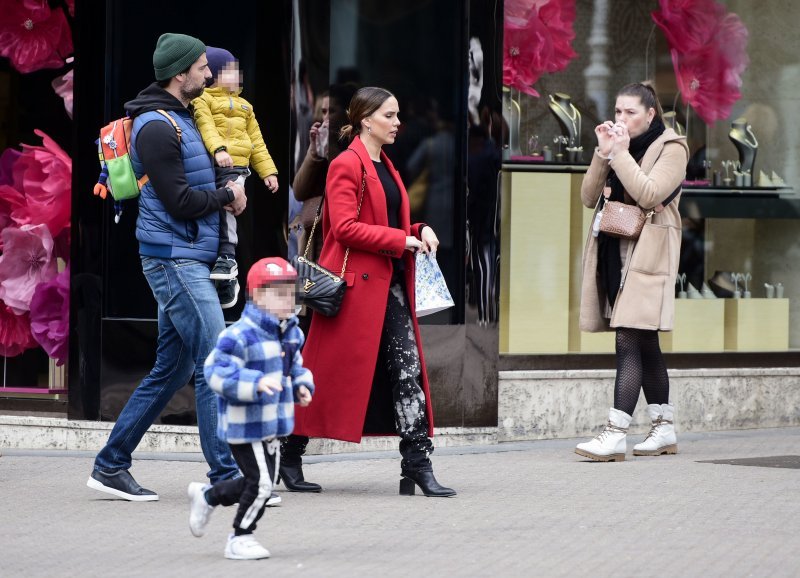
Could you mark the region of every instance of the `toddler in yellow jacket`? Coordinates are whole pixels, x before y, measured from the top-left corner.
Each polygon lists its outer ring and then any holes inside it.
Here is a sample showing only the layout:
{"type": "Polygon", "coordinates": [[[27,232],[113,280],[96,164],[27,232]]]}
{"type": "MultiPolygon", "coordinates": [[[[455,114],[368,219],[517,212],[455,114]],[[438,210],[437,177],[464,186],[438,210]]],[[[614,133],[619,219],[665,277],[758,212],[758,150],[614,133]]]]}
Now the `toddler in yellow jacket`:
{"type": "MultiPolygon", "coordinates": [[[[242,76],[237,59],[227,50],[208,46],[206,52],[208,63],[214,83],[192,102],[195,122],[200,132],[206,147],[215,159],[217,187],[222,187],[229,181],[237,182],[243,186],[251,167],[265,183],[268,189],[274,193],[278,190],[277,168],[266,146],[251,104],[240,96],[242,85],[242,76]]],[[[219,256],[209,277],[215,282],[223,309],[234,306],[238,300],[239,286],[237,278],[238,268],[235,258],[235,249],[238,241],[236,220],[231,212],[223,211],[220,220],[220,239],[219,256]]]]}

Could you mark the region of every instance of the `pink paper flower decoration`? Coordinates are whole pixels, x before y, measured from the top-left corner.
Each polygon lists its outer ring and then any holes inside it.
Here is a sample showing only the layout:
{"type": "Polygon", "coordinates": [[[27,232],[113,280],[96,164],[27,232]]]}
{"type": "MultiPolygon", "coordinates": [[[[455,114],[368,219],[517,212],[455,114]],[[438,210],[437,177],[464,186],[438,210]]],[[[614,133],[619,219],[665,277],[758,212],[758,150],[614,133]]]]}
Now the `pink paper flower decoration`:
{"type": "Polygon", "coordinates": [[[535,5],[538,0],[505,0],[504,5],[504,15],[506,18],[513,17],[524,19],[528,18],[535,5]]]}
{"type": "Polygon", "coordinates": [[[504,36],[503,84],[538,97],[538,93],[532,86],[543,73],[551,73],[564,69],[576,55],[570,45],[575,35],[573,24],[576,17],[574,0],[536,0],[529,2],[522,0],[514,0],[505,6],[504,36]]]}
{"type": "Polygon", "coordinates": [[[503,84],[534,96],[539,96],[538,92],[532,86],[539,76],[535,62],[539,56],[533,39],[539,40],[537,36],[537,17],[533,16],[525,20],[514,17],[505,18],[504,37],[503,84]]]}
{"type": "Polygon", "coordinates": [[[64,66],[65,58],[73,52],[71,32],[65,15],[61,8],[51,10],[46,0],[3,0],[3,15],[0,21],[0,56],[8,58],[13,66],[21,73],[28,73],[45,68],[60,68],[64,66]]]}
{"type": "Polygon", "coordinates": [[[12,170],[14,165],[21,154],[19,151],[9,148],[10,149],[5,149],[0,157],[0,185],[13,185],[13,174],[12,170]]]}
{"type": "Polygon", "coordinates": [[[705,123],[711,123],[728,116],[733,105],[741,96],[738,86],[728,87],[724,79],[720,77],[721,71],[717,71],[708,66],[707,59],[714,59],[716,55],[711,51],[680,56],[676,51],[672,49],[671,54],[676,74],[676,79],[683,103],[692,106],[705,123]]]}
{"type": "Polygon", "coordinates": [[[52,236],[56,236],[70,224],[71,206],[71,191],[72,165],[71,158],[53,140],[40,130],[34,130],[35,134],[43,138],[43,146],[34,146],[23,144],[23,152],[13,167],[14,187],[23,193],[25,198],[25,205],[16,210],[12,215],[15,221],[21,224],[46,224],[52,236]]]}
{"type": "Polygon", "coordinates": [[[3,253],[0,257],[0,299],[17,314],[29,311],[31,301],[36,285],[53,279],[57,273],[56,263],[52,258],[53,240],[46,225],[24,225],[18,228],[9,226],[2,231],[3,253]]]}
{"type": "MultiPolygon", "coordinates": [[[[24,199],[23,195],[11,186],[4,184],[0,186],[0,232],[13,225],[19,225],[14,220],[12,216],[14,212],[24,206],[24,199]]],[[[3,239],[0,234],[0,253],[3,249],[3,239]]]]}
{"type": "Polygon", "coordinates": [[[73,117],[73,82],[74,68],[64,75],[56,78],[51,83],[53,88],[57,95],[63,98],[66,111],[71,120],[73,117]]]}
{"type": "Polygon", "coordinates": [[[729,116],[734,103],[741,97],[741,75],[749,63],[746,51],[748,36],[747,29],[736,14],[726,12],[726,8],[714,0],[660,0],[660,10],[653,12],[652,16],[657,25],[663,30],[669,44],[677,81],[683,103],[692,106],[704,122],[711,123],[729,116]]]}
{"type": "MultiPolygon", "coordinates": [[[[15,222],[12,217],[12,213],[24,206],[24,198],[22,194],[13,187],[13,177],[12,170],[14,164],[21,154],[20,152],[13,149],[6,149],[0,156],[0,232],[15,222]]],[[[0,252],[2,252],[2,237],[0,237],[0,252]]]]}
{"type": "Polygon", "coordinates": [[[37,346],[37,342],[31,333],[29,316],[27,312],[20,315],[15,314],[10,308],[0,301],[0,356],[11,357],[18,355],[27,350],[37,346]]]}
{"type": "Polygon", "coordinates": [[[667,40],[669,46],[683,53],[693,53],[706,47],[712,39],[717,23],[725,16],[726,8],[714,0],[659,0],[659,10],[654,11],[651,16],[655,22],[662,30],[667,40]]]}
{"type": "Polygon", "coordinates": [[[63,365],[68,355],[69,315],[69,266],[52,280],[38,285],[35,290],[30,305],[30,327],[32,335],[49,356],[57,360],[57,365],[63,365]]]}

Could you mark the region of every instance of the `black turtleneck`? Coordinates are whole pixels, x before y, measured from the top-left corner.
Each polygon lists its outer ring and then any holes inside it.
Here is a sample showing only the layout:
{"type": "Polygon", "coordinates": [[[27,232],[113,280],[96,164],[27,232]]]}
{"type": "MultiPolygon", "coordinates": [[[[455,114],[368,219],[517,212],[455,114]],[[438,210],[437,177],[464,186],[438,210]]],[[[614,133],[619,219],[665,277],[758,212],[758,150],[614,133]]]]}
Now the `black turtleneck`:
{"type": "MultiPolygon", "coordinates": [[[[373,161],[377,173],[385,194],[386,200],[388,225],[393,228],[399,228],[400,191],[397,185],[385,164],[379,161],[373,161]]],[[[402,259],[393,259],[393,262],[395,271],[399,271],[404,269],[402,259]]]]}

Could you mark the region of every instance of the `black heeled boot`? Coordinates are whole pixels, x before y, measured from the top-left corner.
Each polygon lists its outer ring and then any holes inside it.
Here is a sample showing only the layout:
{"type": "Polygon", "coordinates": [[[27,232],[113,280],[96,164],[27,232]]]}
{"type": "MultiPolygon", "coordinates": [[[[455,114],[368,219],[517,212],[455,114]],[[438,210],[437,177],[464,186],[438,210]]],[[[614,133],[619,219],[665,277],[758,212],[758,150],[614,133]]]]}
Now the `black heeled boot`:
{"type": "Polygon", "coordinates": [[[281,463],[279,469],[279,481],[282,480],[284,485],[288,490],[296,492],[320,492],[323,488],[318,484],[305,481],[302,469],[302,465],[288,465],[281,463]]]}
{"type": "Polygon", "coordinates": [[[281,460],[279,468],[279,476],[278,481],[282,480],[286,488],[291,491],[300,492],[320,492],[322,488],[317,484],[305,481],[302,468],[302,460],[309,438],[304,436],[291,435],[281,439],[281,460]]]}
{"type": "Polygon", "coordinates": [[[403,471],[399,489],[400,495],[406,495],[413,496],[415,493],[415,486],[419,486],[425,496],[430,497],[448,497],[457,495],[455,490],[440,485],[436,479],[432,470],[424,470],[422,471],[403,471]]]}

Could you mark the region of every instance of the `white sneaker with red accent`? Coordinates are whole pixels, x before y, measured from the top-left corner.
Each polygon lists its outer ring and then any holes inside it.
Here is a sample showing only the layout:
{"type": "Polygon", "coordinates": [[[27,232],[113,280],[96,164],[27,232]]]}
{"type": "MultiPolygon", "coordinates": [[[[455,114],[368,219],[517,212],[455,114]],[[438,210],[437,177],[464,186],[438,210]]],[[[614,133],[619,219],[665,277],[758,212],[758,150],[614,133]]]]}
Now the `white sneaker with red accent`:
{"type": "Polygon", "coordinates": [[[190,511],[189,524],[191,533],[196,537],[200,537],[204,535],[206,526],[215,507],[209,505],[205,497],[205,493],[211,486],[207,484],[195,482],[189,484],[187,492],[190,504],[190,511]]]}
{"type": "Polygon", "coordinates": [[[232,534],[229,536],[225,551],[225,558],[237,560],[250,560],[261,559],[270,557],[269,551],[256,541],[252,534],[247,534],[239,536],[232,534]]]}

